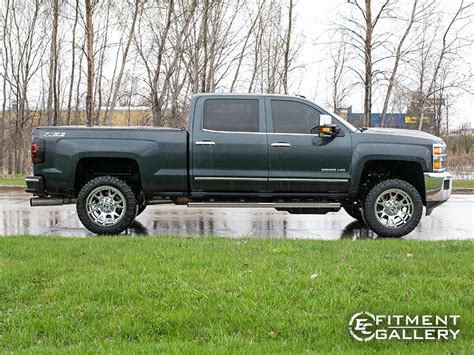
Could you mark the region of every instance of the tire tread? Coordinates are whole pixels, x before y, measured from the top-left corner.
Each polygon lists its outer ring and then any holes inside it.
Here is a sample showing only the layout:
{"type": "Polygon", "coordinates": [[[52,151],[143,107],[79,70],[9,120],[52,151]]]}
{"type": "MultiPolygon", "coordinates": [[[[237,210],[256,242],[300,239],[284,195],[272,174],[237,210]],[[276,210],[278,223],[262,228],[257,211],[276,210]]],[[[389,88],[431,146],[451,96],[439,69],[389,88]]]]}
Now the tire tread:
{"type": "Polygon", "coordinates": [[[423,205],[421,197],[416,188],[405,180],[397,179],[388,179],[376,184],[368,193],[363,205],[363,216],[368,227],[382,237],[400,238],[408,234],[414,230],[419,223],[421,219],[423,211],[423,205]],[[411,220],[400,228],[389,228],[384,226],[379,223],[373,209],[373,207],[375,200],[382,192],[392,188],[398,188],[408,193],[412,199],[414,206],[414,211],[411,220]]]}
{"type": "Polygon", "coordinates": [[[76,207],[78,216],[82,224],[90,231],[99,235],[114,235],[119,234],[126,230],[134,221],[136,212],[136,200],[135,195],[129,185],[121,179],[111,176],[100,176],[90,180],[84,185],[79,192],[76,207]],[[92,222],[87,215],[87,212],[85,202],[89,193],[95,188],[102,185],[110,185],[120,189],[127,201],[127,210],[124,217],[116,225],[109,227],[101,227],[92,222]]]}

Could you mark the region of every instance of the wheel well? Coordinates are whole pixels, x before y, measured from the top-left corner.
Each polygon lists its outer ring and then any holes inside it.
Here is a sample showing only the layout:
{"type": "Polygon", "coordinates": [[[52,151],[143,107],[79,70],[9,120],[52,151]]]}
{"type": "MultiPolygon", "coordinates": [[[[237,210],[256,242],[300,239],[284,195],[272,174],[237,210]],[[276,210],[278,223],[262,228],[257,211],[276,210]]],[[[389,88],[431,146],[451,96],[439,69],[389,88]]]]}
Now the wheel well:
{"type": "Polygon", "coordinates": [[[142,189],[141,182],[141,177],[138,164],[134,159],[126,158],[83,158],[77,163],[74,186],[76,197],[80,190],[87,182],[96,177],[105,175],[117,177],[127,182],[134,192],[135,194],[139,194],[142,189]]]}
{"type": "Polygon", "coordinates": [[[362,173],[359,185],[358,198],[363,198],[374,185],[383,180],[397,178],[408,182],[416,188],[420,195],[424,204],[426,204],[425,188],[424,183],[423,171],[420,164],[408,161],[386,160],[388,161],[370,161],[365,164],[362,173]]]}

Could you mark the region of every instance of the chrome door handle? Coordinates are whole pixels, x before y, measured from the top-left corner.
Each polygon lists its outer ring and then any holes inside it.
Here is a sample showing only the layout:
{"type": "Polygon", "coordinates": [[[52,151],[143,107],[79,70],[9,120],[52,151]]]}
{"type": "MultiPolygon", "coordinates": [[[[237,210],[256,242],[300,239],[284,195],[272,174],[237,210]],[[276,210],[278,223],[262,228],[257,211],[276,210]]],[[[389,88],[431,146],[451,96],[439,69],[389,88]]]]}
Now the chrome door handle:
{"type": "Polygon", "coordinates": [[[272,143],[271,146],[274,147],[291,147],[291,144],[290,143],[282,142],[278,142],[276,143],[272,143]]]}
{"type": "Polygon", "coordinates": [[[195,144],[198,145],[205,145],[214,146],[216,143],[212,141],[204,140],[206,141],[196,141],[195,144]]]}

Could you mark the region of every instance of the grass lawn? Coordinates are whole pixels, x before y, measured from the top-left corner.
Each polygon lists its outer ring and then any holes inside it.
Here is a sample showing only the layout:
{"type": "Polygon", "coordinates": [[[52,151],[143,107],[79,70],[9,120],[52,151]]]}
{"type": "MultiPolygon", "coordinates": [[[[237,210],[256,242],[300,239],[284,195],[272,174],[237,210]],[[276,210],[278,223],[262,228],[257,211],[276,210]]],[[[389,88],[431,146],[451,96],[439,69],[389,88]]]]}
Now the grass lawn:
{"type": "Polygon", "coordinates": [[[0,186],[3,185],[25,185],[24,177],[22,176],[0,176],[0,186]]]}
{"type": "Polygon", "coordinates": [[[311,352],[368,353],[376,351],[388,353],[474,353],[474,243],[470,241],[430,242],[394,240],[337,241],[243,240],[217,238],[139,237],[114,237],[66,238],[17,236],[0,238],[0,353],[12,351],[37,352],[195,352],[294,353],[311,352]],[[353,313],[367,311],[377,314],[455,314],[461,316],[459,339],[446,341],[375,341],[359,344],[348,335],[348,321],[353,313]]]}
{"type": "Polygon", "coordinates": [[[454,180],[453,183],[453,188],[474,188],[474,180],[454,180]]]}

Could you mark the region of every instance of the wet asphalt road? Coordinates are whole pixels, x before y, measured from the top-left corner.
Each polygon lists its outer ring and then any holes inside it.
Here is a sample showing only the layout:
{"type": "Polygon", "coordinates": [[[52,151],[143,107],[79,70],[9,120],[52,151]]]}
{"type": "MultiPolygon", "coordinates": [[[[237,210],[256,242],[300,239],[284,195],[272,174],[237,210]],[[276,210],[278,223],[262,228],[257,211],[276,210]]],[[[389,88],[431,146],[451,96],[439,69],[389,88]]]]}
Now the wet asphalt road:
{"type": "MultiPolygon", "coordinates": [[[[368,230],[362,223],[355,221],[342,210],[337,213],[329,213],[325,215],[293,215],[271,209],[236,209],[188,208],[184,206],[162,205],[148,206],[126,233],[130,235],[151,235],[206,236],[280,238],[299,239],[353,239],[376,238],[376,234],[368,230]]],[[[75,205],[30,208],[29,203],[29,195],[23,192],[9,191],[0,191],[0,235],[24,234],[70,236],[86,236],[93,235],[82,226],[75,212],[75,205]]],[[[424,216],[418,227],[404,239],[431,240],[462,239],[474,239],[474,195],[452,195],[449,201],[436,209],[430,217],[424,216]]]]}

